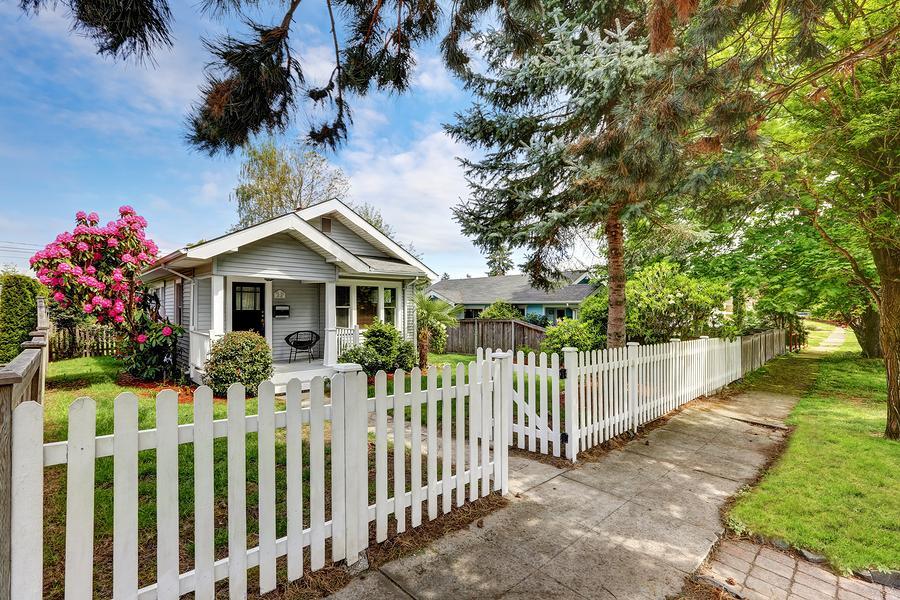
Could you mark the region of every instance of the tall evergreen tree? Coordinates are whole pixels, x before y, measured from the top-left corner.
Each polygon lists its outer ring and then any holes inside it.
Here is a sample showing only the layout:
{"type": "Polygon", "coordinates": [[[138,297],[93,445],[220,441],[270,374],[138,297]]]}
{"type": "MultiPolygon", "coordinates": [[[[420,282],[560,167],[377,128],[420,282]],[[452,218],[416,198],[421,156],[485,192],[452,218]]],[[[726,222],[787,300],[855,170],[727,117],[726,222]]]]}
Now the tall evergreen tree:
{"type": "Polygon", "coordinates": [[[514,267],[511,252],[508,246],[504,244],[493,249],[486,257],[488,270],[487,271],[487,276],[500,276],[505,275],[514,267]]]}

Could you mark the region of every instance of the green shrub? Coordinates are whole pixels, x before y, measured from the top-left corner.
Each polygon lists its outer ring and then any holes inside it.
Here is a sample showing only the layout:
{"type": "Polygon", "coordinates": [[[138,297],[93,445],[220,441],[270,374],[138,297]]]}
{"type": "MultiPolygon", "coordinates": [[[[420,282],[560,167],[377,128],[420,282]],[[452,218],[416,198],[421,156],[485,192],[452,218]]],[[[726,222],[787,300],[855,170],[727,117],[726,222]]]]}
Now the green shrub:
{"type": "Polygon", "coordinates": [[[607,331],[608,309],[608,294],[606,290],[600,290],[582,300],[579,310],[578,318],[588,324],[593,329],[603,332],[607,331]]]}
{"type": "Polygon", "coordinates": [[[498,300],[493,303],[483,310],[479,317],[481,319],[499,319],[503,320],[514,319],[522,319],[523,315],[519,310],[507,302],[498,300]]]}
{"type": "Polygon", "coordinates": [[[429,327],[430,335],[430,352],[437,354],[441,354],[445,353],[448,336],[446,326],[436,322],[429,327]]]}
{"type": "Polygon", "coordinates": [[[404,340],[400,345],[398,352],[396,363],[396,368],[400,368],[409,371],[416,366],[417,358],[417,351],[416,346],[412,341],[404,340]]]}
{"type": "Polygon", "coordinates": [[[682,272],[677,265],[663,261],[640,270],[626,283],[627,312],[626,325],[629,338],[645,344],[664,342],[672,337],[691,338],[706,333],[710,326],[713,315],[728,297],[728,289],[716,282],[692,277],[682,272]]]}
{"type": "Polygon", "coordinates": [[[36,328],[36,299],[40,286],[38,281],[28,276],[12,273],[0,274],[0,363],[7,363],[21,352],[21,343],[29,339],[29,333],[36,328]]]}
{"type": "Polygon", "coordinates": [[[602,347],[605,342],[605,336],[584,321],[572,319],[562,319],[555,325],[547,328],[544,340],[541,345],[541,350],[549,354],[555,352],[561,355],[563,347],[574,347],[585,352],[602,347]]]}
{"type": "Polygon", "coordinates": [[[363,344],[347,350],[339,358],[340,363],[359,363],[364,371],[368,376],[373,376],[380,370],[391,372],[399,368],[409,370],[416,364],[416,348],[412,342],[403,340],[399,331],[392,325],[383,323],[377,320],[365,331],[363,344]]]}
{"type": "Polygon", "coordinates": [[[216,395],[224,396],[232,383],[239,382],[245,385],[248,396],[256,396],[258,384],[271,378],[273,371],[271,351],[265,339],[257,333],[248,331],[228,332],[213,344],[206,365],[205,383],[211,387],[216,395]]]}

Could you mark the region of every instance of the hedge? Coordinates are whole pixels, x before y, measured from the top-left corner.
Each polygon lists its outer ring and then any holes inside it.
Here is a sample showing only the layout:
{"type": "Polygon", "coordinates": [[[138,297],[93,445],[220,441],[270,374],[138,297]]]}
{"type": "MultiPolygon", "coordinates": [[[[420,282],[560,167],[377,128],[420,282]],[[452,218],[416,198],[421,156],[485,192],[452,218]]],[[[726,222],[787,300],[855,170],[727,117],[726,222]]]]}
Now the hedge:
{"type": "Polygon", "coordinates": [[[36,300],[40,287],[39,282],[29,276],[16,274],[2,274],[0,278],[0,363],[7,363],[21,352],[21,343],[29,339],[29,333],[37,327],[36,300]]]}

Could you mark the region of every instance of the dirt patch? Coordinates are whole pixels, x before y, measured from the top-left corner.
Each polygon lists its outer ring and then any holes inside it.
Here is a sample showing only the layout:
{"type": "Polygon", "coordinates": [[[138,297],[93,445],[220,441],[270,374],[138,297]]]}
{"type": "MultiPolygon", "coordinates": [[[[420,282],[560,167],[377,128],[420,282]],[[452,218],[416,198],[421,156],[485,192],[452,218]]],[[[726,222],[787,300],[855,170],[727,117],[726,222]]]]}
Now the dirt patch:
{"type": "MultiPolygon", "coordinates": [[[[117,377],[116,384],[123,387],[138,388],[155,393],[164,390],[175,390],[178,394],[178,402],[181,404],[192,404],[195,387],[187,385],[169,384],[165,384],[143,380],[122,371],[117,377]]],[[[216,397],[213,402],[221,403],[225,403],[227,399],[216,397]]]]}

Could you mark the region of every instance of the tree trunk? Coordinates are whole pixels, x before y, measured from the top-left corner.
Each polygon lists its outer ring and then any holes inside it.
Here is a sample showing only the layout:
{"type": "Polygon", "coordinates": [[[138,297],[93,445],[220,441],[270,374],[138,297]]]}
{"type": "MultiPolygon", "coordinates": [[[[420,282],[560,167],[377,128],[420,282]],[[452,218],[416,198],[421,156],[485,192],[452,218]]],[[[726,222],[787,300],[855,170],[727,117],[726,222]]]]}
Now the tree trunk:
{"type": "Polygon", "coordinates": [[[880,314],[876,307],[870,303],[860,317],[848,320],[855,334],[862,351],[862,355],[867,358],[883,358],[883,353],[881,348],[880,331],[880,314]]]}
{"type": "Polygon", "coordinates": [[[900,250],[880,247],[872,247],[874,261],[881,281],[880,306],[880,340],[886,367],[887,385],[887,419],[885,435],[888,439],[900,440],[900,250]]]}
{"type": "Polygon", "coordinates": [[[608,311],[607,334],[607,347],[612,348],[624,346],[626,341],[626,332],[625,319],[626,315],[624,247],[624,228],[620,219],[621,213],[621,205],[616,204],[611,207],[605,226],[605,235],[607,243],[608,281],[608,311]]]}
{"type": "Polygon", "coordinates": [[[419,365],[420,369],[424,371],[428,366],[428,354],[430,350],[430,328],[421,325],[418,330],[418,345],[419,365]]]}

